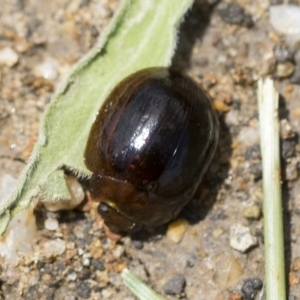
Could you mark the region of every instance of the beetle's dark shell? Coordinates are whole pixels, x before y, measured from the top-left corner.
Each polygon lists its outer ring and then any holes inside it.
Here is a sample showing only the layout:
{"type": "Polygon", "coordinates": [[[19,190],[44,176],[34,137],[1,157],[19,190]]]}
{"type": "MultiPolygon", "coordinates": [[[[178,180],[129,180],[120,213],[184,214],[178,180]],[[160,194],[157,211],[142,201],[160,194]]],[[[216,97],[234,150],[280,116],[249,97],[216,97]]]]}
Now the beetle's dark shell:
{"type": "Polygon", "coordinates": [[[85,151],[85,164],[93,173],[91,180],[91,193],[94,200],[100,202],[99,211],[108,226],[114,231],[124,231],[163,224],[174,218],[191,198],[211,160],[213,154],[215,150],[218,137],[218,121],[208,96],[200,87],[189,78],[176,71],[163,68],[149,68],[133,74],[125,79],[113,90],[100,110],[92,127],[85,151]]]}

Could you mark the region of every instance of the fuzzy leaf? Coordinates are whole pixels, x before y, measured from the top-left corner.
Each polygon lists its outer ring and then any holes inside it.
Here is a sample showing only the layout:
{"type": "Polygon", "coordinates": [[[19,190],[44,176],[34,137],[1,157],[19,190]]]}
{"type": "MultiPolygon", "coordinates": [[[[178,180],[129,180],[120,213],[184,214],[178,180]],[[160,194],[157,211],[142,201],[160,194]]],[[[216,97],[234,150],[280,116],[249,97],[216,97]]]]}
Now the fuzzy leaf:
{"type": "Polygon", "coordinates": [[[44,115],[38,140],[31,157],[21,176],[17,188],[5,203],[0,206],[0,236],[4,231],[10,218],[22,209],[28,208],[36,197],[42,196],[44,201],[68,200],[69,196],[62,170],[66,169],[70,170],[80,178],[89,177],[90,173],[86,168],[83,162],[83,154],[90,128],[100,107],[107,96],[117,83],[130,74],[140,69],[153,66],[169,66],[176,46],[178,27],[186,11],[192,4],[193,0],[125,0],[121,2],[120,7],[96,46],[86,54],[74,68],[66,80],[58,89],[44,115]]]}

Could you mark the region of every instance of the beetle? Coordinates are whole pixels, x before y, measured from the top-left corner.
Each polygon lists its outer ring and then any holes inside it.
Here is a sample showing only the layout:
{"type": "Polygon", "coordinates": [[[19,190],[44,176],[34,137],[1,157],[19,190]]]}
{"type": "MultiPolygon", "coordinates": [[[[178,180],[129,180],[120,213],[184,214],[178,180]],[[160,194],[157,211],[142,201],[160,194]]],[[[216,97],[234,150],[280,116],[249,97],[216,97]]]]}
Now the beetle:
{"type": "Polygon", "coordinates": [[[86,166],[93,173],[90,182],[90,190],[93,201],[99,202],[98,211],[111,231],[120,233],[133,231],[137,231],[143,228],[149,228],[164,224],[175,218],[191,199],[211,161],[217,145],[219,130],[218,118],[207,93],[189,77],[175,70],[161,67],[154,67],[141,70],[132,74],[120,82],[111,92],[100,109],[91,129],[85,150],[84,159],[86,166]]]}

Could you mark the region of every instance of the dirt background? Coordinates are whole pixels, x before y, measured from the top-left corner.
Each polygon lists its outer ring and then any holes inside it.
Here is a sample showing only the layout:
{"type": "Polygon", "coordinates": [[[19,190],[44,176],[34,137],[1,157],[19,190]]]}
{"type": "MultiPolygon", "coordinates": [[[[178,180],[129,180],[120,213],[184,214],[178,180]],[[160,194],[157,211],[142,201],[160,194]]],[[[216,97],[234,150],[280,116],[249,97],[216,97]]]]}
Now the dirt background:
{"type": "MultiPolygon", "coordinates": [[[[189,221],[189,225],[180,243],[174,243],[165,235],[166,227],[152,233],[151,238],[137,236],[132,239],[126,236],[116,243],[107,238],[94,206],[88,203],[75,211],[50,213],[40,208],[37,213],[39,228],[33,241],[33,253],[21,258],[17,267],[11,266],[0,258],[0,299],[136,299],[122,283],[120,273],[126,266],[167,299],[216,300],[255,299],[255,286],[252,295],[245,293],[245,279],[258,278],[263,282],[264,274],[263,220],[261,214],[262,200],[261,161],[259,145],[256,83],[259,77],[270,73],[276,80],[276,85],[280,93],[280,117],[283,121],[282,145],[283,185],[286,265],[291,299],[300,299],[300,229],[300,202],[298,168],[300,149],[298,142],[300,107],[300,50],[287,44],[269,25],[268,1],[203,1],[195,2],[180,31],[178,48],[172,65],[181,69],[203,84],[213,99],[218,112],[221,126],[219,146],[215,157],[194,200],[187,207],[180,217],[189,221]],[[249,229],[257,244],[243,253],[230,247],[230,228],[236,224],[241,224],[249,229]],[[58,240],[65,242],[65,251],[60,255],[46,255],[45,243],[58,240]],[[43,225],[46,218],[58,220],[59,226],[54,230],[47,230],[43,225]],[[244,294],[240,291],[244,284],[244,294]]],[[[0,0],[0,50],[8,46],[17,54],[18,61],[11,66],[3,65],[0,70],[0,182],[5,173],[18,178],[36,140],[41,117],[57,85],[75,62],[93,46],[119,5],[119,0],[55,0],[51,1],[29,0],[0,0]],[[45,66],[41,69],[41,63],[49,62],[52,74],[45,76],[45,66]]]]}

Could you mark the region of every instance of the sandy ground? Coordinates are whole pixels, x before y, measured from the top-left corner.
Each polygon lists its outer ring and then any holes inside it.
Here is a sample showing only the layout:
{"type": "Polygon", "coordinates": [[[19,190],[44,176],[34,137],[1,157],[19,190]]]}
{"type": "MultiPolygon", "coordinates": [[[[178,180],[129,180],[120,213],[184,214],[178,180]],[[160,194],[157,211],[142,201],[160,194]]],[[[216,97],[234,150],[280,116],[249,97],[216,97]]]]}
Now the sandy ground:
{"type": "MultiPolygon", "coordinates": [[[[84,208],[68,212],[50,213],[41,208],[36,212],[39,228],[33,240],[33,254],[21,259],[17,267],[11,266],[1,259],[0,268],[0,299],[120,299],[124,300],[135,299],[122,283],[120,273],[126,266],[167,299],[181,299],[198,300],[255,299],[244,293],[244,299],[241,290],[246,279],[258,278],[263,282],[264,274],[261,162],[259,144],[256,82],[261,76],[269,74],[275,77],[280,96],[280,118],[283,129],[282,138],[282,152],[286,261],[290,287],[289,294],[300,300],[300,240],[300,205],[298,167],[300,148],[298,141],[300,130],[299,83],[300,51],[287,45],[284,40],[272,30],[268,20],[267,1],[237,0],[233,15],[225,0],[213,5],[204,1],[196,1],[181,30],[178,50],[174,58],[174,66],[183,70],[203,84],[213,99],[218,112],[221,126],[219,144],[216,156],[193,201],[186,208],[180,217],[189,221],[189,225],[180,243],[174,243],[165,234],[167,228],[162,228],[148,239],[138,236],[133,239],[125,237],[116,243],[106,237],[102,223],[97,216],[94,204],[86,204],[84,208]],[[244,252],[238,251],[230,246],[230,231],[238,224],[246,226],[257,244],[244,252]],[[63,241],[64,251],[51,255],[46,254],[47,245],[54,241],[53,247],[57,247],[57,239],[63,241]],[[57,220],[59,225],[54,231],[44,229],[44,221],[49,218],[57,220]],[[171,279],[169,293],[179,291],[179,295],[166,295],[166,285],[171,279]]],[[[9,46],[16,54],[19,61],[11,66],[2,66],[0,70],[0,182],[5,174],[18,178],[36,140],[41,116],[55,88],[72,66],[95,42],[117,8],[120,1],[112,0],[71,1],[61,0],[46,1],[32,0],[0,1],[0,50],[9,46]],[[42,64],[46,62],[50,65],[49,69],[42,64]],[[50,75],[44,73],[50,69],[50,75]]]]}

